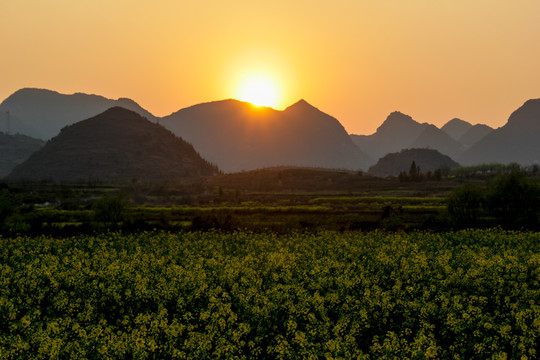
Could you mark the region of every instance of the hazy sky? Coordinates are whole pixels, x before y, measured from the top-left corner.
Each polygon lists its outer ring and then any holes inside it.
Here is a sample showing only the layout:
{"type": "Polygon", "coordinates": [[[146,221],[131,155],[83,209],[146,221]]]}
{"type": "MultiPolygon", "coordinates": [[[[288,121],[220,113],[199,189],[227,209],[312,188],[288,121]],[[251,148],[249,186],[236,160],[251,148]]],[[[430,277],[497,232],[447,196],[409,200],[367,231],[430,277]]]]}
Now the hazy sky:
{"type": "Polygon", "coordinates": [[[365,134],[373,133],[391,111],[399,110],[422,122],[429,122],[439,126],[456,116],[472,123],[485,123],[495,127],[503,125],[512,111],[531,98],[540,98],[540,1],[536,0],[285,0],[260,1],[252,0],[219,1],[127,0],[0,0],[0,102],[21,87],[41,87],[65,93],[82,92],[98,94],[112,98],[129,97],[159,117],[197,103],[237,97],[239,82],[255,73],[270,75],[281,89],[280,109],[303,98],[323,111],[338,118],[350,133],[365,134]]]}

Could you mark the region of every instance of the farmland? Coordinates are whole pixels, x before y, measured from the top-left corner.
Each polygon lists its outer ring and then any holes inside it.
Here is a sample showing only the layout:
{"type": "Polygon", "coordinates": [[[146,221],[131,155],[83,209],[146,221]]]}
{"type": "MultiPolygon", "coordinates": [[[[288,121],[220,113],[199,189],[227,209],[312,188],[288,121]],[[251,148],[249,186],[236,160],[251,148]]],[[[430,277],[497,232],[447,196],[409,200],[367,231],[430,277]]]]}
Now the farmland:
{"type": "Polygon", "coordinates": [[[495,230],[468,230],[448,233],[329,232],[288,234],[282,235],[241,231],[227,232],[153,232],[128,235],[112,232],[100,235],[57,239],[49,237],[0,239],[0,329],[0,358],[284,358],[482,358],[538,358],[540,327],[540,246],[538,233],[495,230]]]}
{"type": "Polygon", "coordinates": [[[274,169],[175,183],[3,183],[0,193],[0,359],[40,358],[130,358],[137,359],[182,358],[201,359],[388,358],[495,359],[538,359],[540,338],[540,240],[538,211],[540,192],[537,177],[519,174],[462,179],[458,176],[412,183],[370,177],[360,173],[298,169],[274,169]],[[478,229],[462,230],[472,224],[478,229]]]}
{"type": "Polygon", "coordinates": [[[257,232],[267,231],[281,233],[297,230],[317,231],[322,230],[369,230],[380,228],[392,230],[433,228],[434,219],[444,215],[447,195],[462,184],[457,180],[428,181],[421,183],[401,183],[394,179],[382,179],[352,172],[311,169],[298,169],[278,168],[212,177],[200,180],[172,183],[146,183],[134,182],[125,184],[85,183],[61,184],[43,182],[39,183],[6,184],[0,198],[17,206],[19,210],[7,218],[3,231],[6,235],[30,234],[35,235],[45,234],[59,236],[94,233],[113,228],[131,232],[158,229],[171,231],[186,230],[204,230],[215,228],[224,230],[245,229],[257,232]],[[96,202],[105,197],[113,197],[122,201],[122,214],[115,219],[114,223],[96,217],[96,202]]]}

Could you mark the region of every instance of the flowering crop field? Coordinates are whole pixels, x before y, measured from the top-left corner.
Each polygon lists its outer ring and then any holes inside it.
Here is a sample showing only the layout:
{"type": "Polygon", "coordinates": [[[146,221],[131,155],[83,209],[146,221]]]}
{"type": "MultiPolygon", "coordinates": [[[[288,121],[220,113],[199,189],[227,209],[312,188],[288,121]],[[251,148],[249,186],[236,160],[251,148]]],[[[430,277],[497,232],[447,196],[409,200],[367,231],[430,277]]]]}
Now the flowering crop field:
{"type": "Polygon", "coordinates": [[[51,358],[123,358],[144,359],[167,358],[216,359],[338,359],[432,358],[453,359],[532,359],[540,357],[540,233],[468,230],[441,234],[413,233],[358,232],[278,235],[241,232],[107,234],[69,238],[0,238],[0,359],[51,358]]]}

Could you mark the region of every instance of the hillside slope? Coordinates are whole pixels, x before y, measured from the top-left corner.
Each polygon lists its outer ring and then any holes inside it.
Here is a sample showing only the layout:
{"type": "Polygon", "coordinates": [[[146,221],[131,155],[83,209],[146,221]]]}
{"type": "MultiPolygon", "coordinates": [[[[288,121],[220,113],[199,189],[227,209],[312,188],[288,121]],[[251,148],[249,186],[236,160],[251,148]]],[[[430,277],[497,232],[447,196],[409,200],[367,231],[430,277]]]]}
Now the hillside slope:
{"type": "Polygon", "coordinates": [[[472,128],[473,125],[465,121],[458,118],[454,118],[448,122],[440,128],[443,131],[456,141],[461,137],[468,131],[472,128]]]}
{"type": "Polygon", "coordinates": [[[57,135],[63,127],[99,114],[112,107],[119,106],[134,111],[152,121],[157,120],[154,116],[132,100],[124,98],[115,100],[96,95],[91,95],[80,93],[68,95],[45,89],[24,88],[11,95],[0,104],[0,131],[8,131],[7,127],[9,122],[10,133],[19,133],[43,140],[47,140],[57,135]]]}
{"type": "Polygon", "coordinates": [[[540,164],[540,99],[533,99],[526,102],[511,114],[506,124],[502,127],[494,130],[488,134],[466,151],[459,160],[463,165],[472,165],[495,162],[506,164],[512,162],[516,162],[522,165],[540,164]]]}
{"type": "Polygon", "coordinates": [[[41,140],[18,134],[13,135],[0,132],[0,178],[7,176],[17,165],[23,162],[33,153],[43,147],[45,143],[41,140]]]}
{"type": "Polygon", "coordinates": [[[414,142],[410,143],[410,148],[424,148],[437,150],[439,152],[452,158],[456,158],[460,156],[464,150],[464,146],[452,138],[446,133],[433,125],[428,125],[414,142]]]}
{"type": "Polygon", "coordinates": [[[216,164],[226,172],[233,172],[282,165],[351,169],[366,169],[371,160],[354,145],[343,127],[338,120],[324,113],[302,100],[282,111],[264,107],[257,107],[251,104],[235,100],[224,100],[196,105],[179,111],[161,119],[160,123],[175,133],[193,144],[203,157],[216,164]]]}
{"type": "Polygon", "coordinates": [[[419,167],[421,172],[424,173],[431,171],[432,172],[438,169],[451,169],[459,166],[460,165],[446,155],[442,154],[438,151],[433,149],[406,149],[396,153],[388,154],[379,160],[376,165],[372,166],[369,170],[369,174],[380,176],[396,176],[403,172],[408,172],[413,161],[419,167]]]}
{"type": "Polygon", "coordinates": [[[473,126],[457,140],[466,147],[464,148],[468,148],[470,147],[479,141],[494,130],[494,129],[486,125],[482,124],[477,124],[473,126]]]}
{"type": "Polygon", "coordinates": [[[96,116],[64,128],[60,134],[51,140],[40,150],[35,153],[26,161],[15,168],[6,180],[53,180],[64,181],[87,180],[122,180],[139,179],[168,180],[196,176],[211,175],[218,172],[218,169],[199,156],[191,145],[160,126],[151,122],[132,111],[115,106],[96,116]]]}
{"type": "Polygon", "coordinates": [[[357,135],[351,135],[351,138],[358,147],[373,159],[378,159],[387,154],[399,151],[410,146],[421,134],[428,124],[422,124],[415,121],[411,117],[400,112],[395,111],[390,114],[383,123],[379,126],[374,134],[365,136],[357,135]]]}

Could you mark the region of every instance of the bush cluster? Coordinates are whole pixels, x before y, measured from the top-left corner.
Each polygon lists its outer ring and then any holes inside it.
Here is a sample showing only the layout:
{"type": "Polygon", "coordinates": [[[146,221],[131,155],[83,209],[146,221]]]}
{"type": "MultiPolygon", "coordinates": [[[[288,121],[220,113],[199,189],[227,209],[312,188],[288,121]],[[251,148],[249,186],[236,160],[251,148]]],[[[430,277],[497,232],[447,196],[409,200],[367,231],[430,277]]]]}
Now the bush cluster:
{"type": "Polygon", "coordinates": [[[516,171],[497,178],[486,187],[482,187],[472,184],[468,184],[453,192],[448,199],[448,212],[458,227],[500,226],[509,229],[519,229],[523,228],[536,229],[540,228],[540,184],[536,180],[527,178],[524,173],[516,171]]]}

